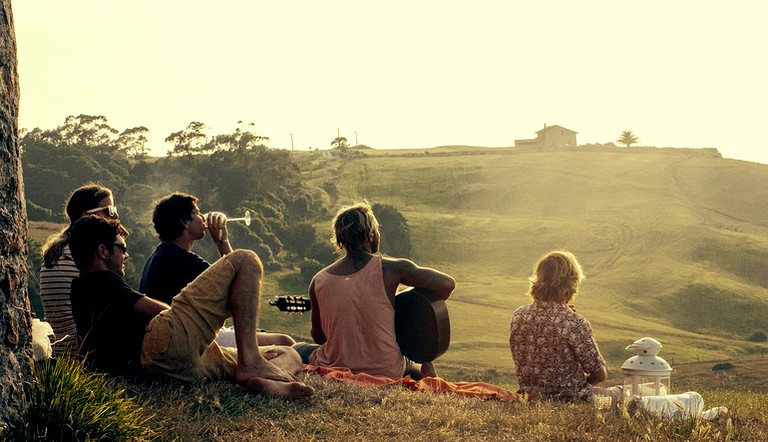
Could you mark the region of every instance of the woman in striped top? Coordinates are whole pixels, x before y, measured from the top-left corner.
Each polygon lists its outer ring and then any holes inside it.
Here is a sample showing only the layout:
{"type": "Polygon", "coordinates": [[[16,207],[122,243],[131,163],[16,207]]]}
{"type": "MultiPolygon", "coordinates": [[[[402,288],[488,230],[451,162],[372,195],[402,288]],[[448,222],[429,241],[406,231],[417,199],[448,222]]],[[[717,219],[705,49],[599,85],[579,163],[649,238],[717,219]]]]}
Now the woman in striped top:
{"type": "Polygon", "coordinates": [[[71,226],[79,219],[87,215],[94,215],[106,218],[119,218],[111,190],[98,184],[88,183],[76,189],[68,199],[65,210],[71,224],[58,234],[52,235],[42,249],[43,263],[40,274],[40,290],[46,321],[51,324],[56,338],[53,347],[54,356],[61,356],[76,353],[78,349],[77,331],[72,314],[70,299],[71,281],[80,274],[69,252],[69,237],[71,226]]]}

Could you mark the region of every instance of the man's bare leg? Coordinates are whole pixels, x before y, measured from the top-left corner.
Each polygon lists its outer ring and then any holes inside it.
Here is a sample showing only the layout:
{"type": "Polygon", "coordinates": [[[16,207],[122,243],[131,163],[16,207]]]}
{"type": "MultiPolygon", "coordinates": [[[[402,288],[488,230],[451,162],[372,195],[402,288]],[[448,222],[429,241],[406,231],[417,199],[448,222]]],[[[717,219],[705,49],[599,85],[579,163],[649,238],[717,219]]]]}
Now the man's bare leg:
{"type": "Polygon", "coordinates": [[[436,368],[432,362],[427,362],[419,364],[415,362],[408,374],[415,380],[420,380],[426,377],[437,377],[436,368]]]}
{"type": "Polygon", "coordinates": [[[258,393],[268,394],[282,397],[295,398],[299,390],[304,398],[313,395],[313,389],[298,381],[297,377],[264,358],[259,351],[257,337],[258,313],[263,267],[257,255],[251,251],[239,250],[229,255],[236,274],[231,287],[230,302],[232,310],[238,354],[238,361],[236,371],[236,378],[237,382],[258,393]],[[255,377],[263,380],[298,385],[288,385],[284,386],[270,382],[262,382],[252,381],[255,377]]]}
{"type": "Polygon", "coordinates": [[[433,363],[431,362],[426,362],[421,364],[420,369],[421,377],[437,377],[436,369],[433,363]]]}
{"type": "Polygon", "coordinates": [[[263,346],[261,346],[261,350],[262,354],[267,360],[281,368],[285,371],[294,375],[298,375],[302,370],[303,367],[301,357],[295,349],[285,346],[272,346],[265,352],[263,346]]]}
{"type": "Polygon", "coordinates": [[[292,337],[286,334],[281,333],[267,332],[257,332],[257,338],[259,345],[263,346],[268,345],[274,345],[291,346],[295,344],[296,342],[292,337]]]}

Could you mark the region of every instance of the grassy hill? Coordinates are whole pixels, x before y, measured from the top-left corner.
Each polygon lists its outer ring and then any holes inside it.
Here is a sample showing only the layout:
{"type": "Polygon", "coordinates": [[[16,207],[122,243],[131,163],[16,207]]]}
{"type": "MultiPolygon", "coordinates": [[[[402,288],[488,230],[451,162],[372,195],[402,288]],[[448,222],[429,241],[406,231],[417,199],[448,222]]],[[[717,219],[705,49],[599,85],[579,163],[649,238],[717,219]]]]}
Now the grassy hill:
{"type": "MultiPolygon", "coordinates": [[[[768,166],[721,158],[715,149],[611,148],[597,146],[552,150],[448,146],[422,150],[385,150],[367,149],[343,156],[331,151],[292,152],[305,180],[316,188],[317,197],[334,209],[364,199],[397,207],[409,222],[415,262],[449,272],[459,283],[448,304],[452,323],[452,341],[448,352],[437,361],[440,373],[453,379],[476,379],[514,383],[513,366],[507,343],[508,321],[513,309],[530,301],[525,294],[534,261],[550,250],[564,248],[576,253],[587,275],[575,307],[591,321],[610,370],[616,370],[631,354],[623,348],[642,336],[652,336],[664,344],[661,355],[671,364],[728,359],[747,354],[764,354],[767,345],[746,340],[754,331],[768,331],[768,186],[768,166]]],[[[264,328],[284,330],[302,339],[309,339],[309,315],[282,314],[266,307],[261,317],[264,328]]],[[[306,287],[294,273],[267,274],[264,295],[306,292],[306,287]]],[[[60,227],[49,223],[32,223],[31,235],[40,241],[60,227]]],[[[329,237],[332,212],[317,226],[329,237]]]]}
{"type": "MultiPolygon", "coordinates": [[[[396,206],[409,221],[415,262],[443,270],[455,276],[459,285],[448,303],[452,324],[452,347],[436,362],[440,375],[448,380],[482,380],[515,389],[516,381],[507,342],[508,319],[515,308],[531,301],[525,295],[532,266],[539,256],[553,249],[565,248],[577,254],[588,277],[575,304],[578,311],[590,319],[610,368],[606,386],[621,383],[620,364],[631,355],[623,347],[644,336],[652,336],[665,344],[661,354],[676,370],[672,373],[672,392],[695,390],[704,396],[706,407],[727,406],[732,414],[716,421],[670,421],[598,411],[590,404],[561,404],[544,401],[527,404],[477,400],[459,396],[415,393],[399,388],[368,388],[339,383],[308,374],[305,380],[317,390],[312,401],[296,403],[255,396],[234,385],[222,382],[187,385],[117,379],[118,386],[148,414],[161,440],[386,440],[390,439],[583,441],[600,440],[765,440],[768,434],[765,417],[768,364],[764,355],[766,345],[745,340],[755,330],[767,330],[768,194],[768,166],[723,159],[712,150],[635,148],[629,149],[584,148],[550,151],[464,147],[443,147],[421,151],[365,150],[365,154],[337,158],[326,152],[295,152],[305,179],[316,185],[317,195],[335,208],[364,199],[396,206]],[[714,361],[731,361],[732,369],[712,371],[714,361]]],[[[265,304],[260,325],[309,340],[309,314],[281,314],[265,304]]],[[[295,273],[266,274],[265,295],[306,291],[295,273]]],[[[332,212],[320,227],[329,238],[332,212]]]]}
{"type": "MultiPolygon", "coordinates": [[[[452,325],[452,346],[438,361],[443,373],[458,376],[505,377],[513,373],[507,341],[508,319],[515,308],[526,303],[527,279],[537,258],[550,250],[564,248],[576,254],[588,276],[575,303],[577,310],[590,319],[611,371],[632,354],[623,348],[640,337],[651,336],[663,342],[662,356],[672,364],[727,359],[743,354],[764,352],[766,345],[746,341],[751,332],[768,329],[768,187],[768,166],[724,159],[712,149],[588,148],[543,151],[500,148],[445,147],[420,151],[365,150],[365,155],[334,157],[326,153],[297,153],[296,157],[306,178],[317,185],[336,208],[362,199],[395,206],[407,217],[412,237],[414,261],[451,273],[459,284],[449,303],[452,325]]],[[[281,319],[267,312],[262,318],[308,338],[308,317],[281,319]]],[[[330,218],[321,228],[330,236],[330,218]]]]}

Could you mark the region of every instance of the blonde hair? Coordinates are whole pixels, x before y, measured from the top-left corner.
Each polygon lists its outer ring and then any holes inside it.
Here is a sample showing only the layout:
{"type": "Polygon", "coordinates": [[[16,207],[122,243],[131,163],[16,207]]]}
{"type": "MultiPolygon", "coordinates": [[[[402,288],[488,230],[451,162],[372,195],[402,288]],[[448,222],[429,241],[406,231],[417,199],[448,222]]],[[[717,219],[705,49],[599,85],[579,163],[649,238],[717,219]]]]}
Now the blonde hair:
{"type": "Polygon", "coordinates": [[[366,202],[362,202],[351,206],[345,207],[339,210],[333,221],[334,231],[332,241],[339,250],[345,249],[349,251],[358,252],[362,251],[363,246],[373,233],[378,227],[378,223],[373,213],[371,206],[366,202]]]}
{"type": "Polygon", "coordinates": [[[530,278],[530,288],[528,294],[533,300],[553,301],[565,304],[574,299],[585,276],[579,263],[572,253],[565,251],[552,251],[539,259],[534,268],[534,272],[530,278]]]}

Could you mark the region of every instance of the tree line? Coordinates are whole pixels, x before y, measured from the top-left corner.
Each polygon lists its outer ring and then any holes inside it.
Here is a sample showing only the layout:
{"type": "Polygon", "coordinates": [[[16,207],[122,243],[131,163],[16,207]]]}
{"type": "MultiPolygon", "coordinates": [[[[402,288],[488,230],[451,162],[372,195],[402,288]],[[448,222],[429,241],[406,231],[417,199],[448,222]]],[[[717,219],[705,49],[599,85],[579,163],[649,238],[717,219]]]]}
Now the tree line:
{"type": "MultiPolygon", "coordinates": [[[[120,131],[110,127],[104,116],[68,116],[62,126],[46,130],[38,128],[24,132],[21,139],[23,174],[29,220],[66,224],[63,207],[70,192],[86,182],[99,182],[114,191],[121,219],[131,232],[128,238],[131,256],[127,264],[126,280],[137,288],[143,264],[158,242],[151,221],[151,213],[155,199],[175,191],[183,191],[197,196],[202,211],[218,210],[236,218],[249,209],[253,218],[249,227],[236,222],[228,225],[234,247],[253,249],[261,258],[268,271],[296,270],[307,284],[314,273],[335,259],[335,251],[328,237],[321,237],[316,226],[328,223],[338,207],[329,207],[328,192],[334,185],[309,186],[302,178],[301,171],[290,151],[267,147],[268,137],[253,132],[253,125],[240,125],[230,134],[207,135],[204,123],[194,122],[165,138],[173,147],[164,158],[152,158],[147,155],[146,130],[143,126],[120,131]]],[[[394,256],[410,257],[410,239],[407,222],[397,208],[373,202],[374,210],[387,231],[381,249],[394,256]]],[[[30,242],[30,298],[34,301],[38,291],[35,276],[40,267],[40,243],[30,242]]],[[[216,252],[202,241],[194,250],[212,262],[217,258],[216,252]]]]}

